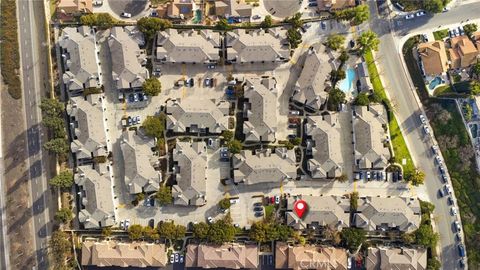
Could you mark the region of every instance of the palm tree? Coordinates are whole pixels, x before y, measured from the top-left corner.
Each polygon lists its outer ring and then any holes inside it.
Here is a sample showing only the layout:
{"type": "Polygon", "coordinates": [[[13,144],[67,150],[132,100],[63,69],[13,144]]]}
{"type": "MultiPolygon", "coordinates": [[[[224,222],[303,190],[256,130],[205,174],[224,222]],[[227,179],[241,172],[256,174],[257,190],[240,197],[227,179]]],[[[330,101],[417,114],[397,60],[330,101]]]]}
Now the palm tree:
{"type": "Polygon", "coordinates": [[[376,33],[370,30],[363,32],[357,39],[357,43],[359,47],[359,51],[363,54],[364,54],[368,51],[372,50],[376,51],[378,50],[379,42],[380,42],[376,33]]]}

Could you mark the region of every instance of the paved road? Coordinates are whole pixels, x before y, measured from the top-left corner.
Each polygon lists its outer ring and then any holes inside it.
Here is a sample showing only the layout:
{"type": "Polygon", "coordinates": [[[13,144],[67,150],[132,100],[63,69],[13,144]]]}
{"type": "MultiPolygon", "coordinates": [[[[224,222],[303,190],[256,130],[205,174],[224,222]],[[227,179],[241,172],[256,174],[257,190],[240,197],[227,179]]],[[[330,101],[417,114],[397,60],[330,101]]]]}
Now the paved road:
{"type": "Polygon", "coordinates": [[[421,112],[420,106],[417,102],[410,78],[402,63],[398,44],[401,37],[408,33],[425,31],[427,29],[436,29],[440,25],[445,25],[467,20],[475,17],[480,9],[480,3],[476,3],[459,6],[446,13],[438,14],[433,17],[427,16],[408,21],[402,18],[397,18],[390,21],[379,16],[374,3],[370,1],[372,16],[370,27],[379,34],[381,43],[377,58],[379,64],[380,72],[390,98],[395,106],[395,112],[415,163],[426,175],[426,193],[435,206],[435,215],[440,236],[443,269],[459,269],[458,255],[452,225],[454,219],[450,214],[450,209],[447,205],[446,200],[438,198],[438,191],[443,185],[440,180],[438,170],[434,163],[430,148],[432,141],[427,139],[421,128],[421,123],[418,117],[421,112]],[[390,32],[390,26],[394,26],[394,33],[390,32]]]}
{"type": "Polygon", "coordinates": [[[47,269],[47,259],[46,250],[49,232],[49,218],[50,214],[48,210],[50,194],[47,186],[43,161],[48,158],[47,153],[42,152],[42,130],[40,125],[41,117],[39,106],[41,97],[41,93],[44,93],[48,84],[48,80],[46,50],[45,35],[44,10],[42,1],[17,1],[17,5],[19,10],[19,36],[21,63],[23,72],[22,76],[24,93],[23,92],[25,112],[27,144],[27,148],[29,155],[29,176],[31,188],[31,207],[33,216],[35,252],[36,252],[37,269],[47,269]]]}

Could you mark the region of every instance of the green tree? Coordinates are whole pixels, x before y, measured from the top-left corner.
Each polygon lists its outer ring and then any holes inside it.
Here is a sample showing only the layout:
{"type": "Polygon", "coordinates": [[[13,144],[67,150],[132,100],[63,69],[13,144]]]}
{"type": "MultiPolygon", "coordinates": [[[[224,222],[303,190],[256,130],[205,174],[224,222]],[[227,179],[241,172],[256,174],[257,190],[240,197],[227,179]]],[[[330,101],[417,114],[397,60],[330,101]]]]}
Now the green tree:
{"type": "Polygon", "coordinates": [[[475,81],[471,81],[469,86],[470,94],[473,95],[480,95],[480,82],[475,81]]]}
{"type": "Polygon", "coordinates": [[[142,238],[143,236],[143,228],[141,225],[137,224],[132,224],[134,225],[130,225],[128,229],[128,232],[130,240],[137,240],[142,238]]]}
{"type": "Polygon", "coordinates": [[[404,233],[402,236],[402,240],[407,244],[414,244],[416,240],[415,238],[415,234],[413,233],[404,233]]]}
{"type": "Polygon", "coordinates": [[[70,222],[73,218],[73,214],[71,210],[68,208],[62,208],[58,210],[55,215],[55,220],[62,223],[66,223],[70,222]]]}
{"type": "Polygon", "coordinates": [[[325,41],[325,46],[335,51],[343,47],[343,46],[345,42],[345,36],[338,34],[332,34],[328,36],[326,42],[325,41]]]}
{"type": "Polygon", "coordinates": [[[232,131],[228,130],[224,130],[221,135],[224,139],[224,140],[228,142],[232,140],[234,136],[234,133],[232,131]]]}
{"type": "Polygon", "coordinates": [[[165,126],[165,117],[162,113],[158,116],[147,116],[147,117],[142,124],[143,129],[144,127],[145,133],[146,135],[157,138],[163,138],[163,134],[165,126]]]}
{"type": "Polygon", "coordinates": [[[442,11],[444,7],[444,4],[442,0],[424,0],[424,9],[428,12],[434,13],[438,13],[442,11]]]}
{"type": "Polygon", "coordinates": [[[159,236],[169,240],[175,239],[177,231],[176,230],[176,225],[175,225],[172,220],[171,222],[161,222],[158,226],[158,230],[159,236]]]}
{"type": "Polygon", "coordinates": [[[348,52],[344,49],[343,48],[339,57],[340,62],[341,60],[342,66],[349,58],[348,52]]]}
{"type": "Polygon", "coordinates": [[[228,21],[224,18],[222,19],[221,19],[216,23],[215,28],[219,30],[222,30],[227,31],[232,29],[232,26],[228,24],[228,21]]]}
{"type": "Polygon", "coordinates": [[[421,213],[424,214],[430,215],[434,211],[435,207],[432,203],[425,201],[420,201],[421,213]]]}
{"type": "Polygon", "coordinates": [[[298,46],[302,41],[302,37],[298,30],[294,28],[290,28],[287,32],[287,38],[292,49],[296,49],[298,46]]]}
{"type": "Polygon", "coordinates": [[[370,12],[368,6],[364,4],[363,4],[353,8],[354,12],[354,15],[351,21],[352,25],[359,25],[364,22],[368,20],[370,17],[370,12]]]}
{"type": "Polygon", "coordinates": [[[159,231],[149,226],[145,226],[144,228],[143,226],[143,232],[142,232],[144,237],[150,239],[154,240],[158,240],[160,237],[158,232],[159,231]]]}
{"type": "Polygon", "coordinates": [[[441,264],[439,260],[437,258],[433,257],[434,258],[429,258],[427,262],[427,270],[439,270],[441,268],[441,264]]]}
{"type": "Polygon", "coordinates": [[[357,43],[359,47],[361,54],[363,54],[371,50],[377,51],[378,50],[379,42],[380,42],[376,33],[370,30],[363,32],[357,39],[357,43]]]}
{"type": "Polygon", "coordinates": [[[186,231],[186,227],[182,225],[176,225],[175,228],[175,232],[173,236],[174,237],[173,240],[179,240],[185,237],[186,231]]]}
{"type": "Polygon", "coordinates": [[[425,179],[425,173],[422,171],[416,170],[414,173],[409,176],[408,181],[410,181],[412,184],[413,185],[417,186],[423,184],[425,179]]]}
{"type": "Polygon", "coordinates": [[[102,29],[104,29],[111,28],[117,21],[108,13],[94,13],[96,14],[91,14],[81,15],[80,20],[81,24],[91,26],[96,26],[102,29]]]}
{"type": "Polygon", "coordinates": [[[291,24],[293,28],[297,29],[301,27],[303,23],[301,19],[302,15],[302,13],[300,12],[296,12],[291,18],[287,18],[286,21],[291,24]]]}
{"type": "Polygon", "coordinates": [[[473,75],[474,73],[477,77],[477,79],[480,79],[480,62],[476,62],[478,63],[473,64],[472,69],[473,75]]]}
{"type": "Polygon", "coordinates": [[[104,227],[102,230],[102,235],[105,237],[110,237],[112,234],[112,228],[110,227],[104,227]]]}
{"type": "Polygon", "coordinates": [[[343,69],[339,69],[337,70],[332,70],[330,73],[330,80],[333,82],[337,82],[341,80],[345,79],[346,75],[344,70],[343,69]]]}
{"type": "Polygon", "coordinates": [[[270,15],[266,15],[262,23],[261,22],[261,26],[267,28],[271,27],[273,23],[272,18],[270,15]]]}
{"type": "Polygon", "coordinates": [[[53,131],[55,139],[56,138],[64,138],[66,135],[64,119],[58,116],[55,116],[47,115],[42,118],[42,122],[44,126],[53,131]]]}
{"type": "Polygon", "coordinates": [[[354,211],[356,211],[358,206],[358,202],[359,196],[358,192],[355,191],[350,194],[350,208],[354,211]]]}
{"type": "Polygon", "coordinates": [[[290,139],[290,142],[295,146],[297,146],[301,144],[302,140],[300,137],[295,137],[297,138],[290,139]]]}
{"type": "Polygon", "coordinates": [[[250,229],[249,235],[250,239],[251,239],[259,243],[265,243],[272,240],[268,235],[272,233],[273,231],[271,224],[263,221],[258,221],[253,224],[250,229]]]}
{"type": "Polygon", "coordinates": [[[227,146],[230,152],[234,154],[239,153],[242,149],[243,147],[241,142],[240,141],[235,139],[236,140],[229,141],[227,144],[227,146]]]}
{"type": "Polygon", "coordinates": [[[223,198],[223,199],[219,201],[218,206],[222,209],[229,209],[231,205],[231,203],[229,199],[227,198],[223,198]]]}
{"type": "Polygon", "coordinates": [[[286,225],[281,224],[277,224],[276,223],[275,228],[277,232],[277,239],[275,240],[286,241],[293,235],[293,229],[290,227],[286,225]]]}
{"type": "Polygon", "coordinates": [[[340,104],[344,102],[345,100],[345,93],[337,88],[333,88],[335,89],[330,90],[329,94],[328,103],[329,110],[336,110],[340,104]]]}
{"type": "Polygon", "coordinates": [[[345,246],[351,250],[356,250],[361,244],[365,243],[366,239],[366,233],[363,229],[353,228],[344,228],[341,233],[341,238],[345,246]]]}
{"type": "Polygon", "coordinates": [[[201,223],[193,224],[192,228],[193,236],[198,239],[203,240],[207,239],[210,227],[207,223],[203,222],[199,222],[201,223]]]}
{"type": "Polygon", "coordinates": [[[233,241],[235,234],[236,231],[234,227],[229,221],[224,219],[220,219],[211,224],[209,229],[207,238],[209,242],[211,242],[215,244],[220,244],[233,241]]]}
{"type": "Polygon", "coordinates": [[[53,232],[50,238],[49,243],[49,247],[51,251],[54,266],[57,267],[63,267],[65,263],[66,258],[71,249],[71,244],[69,240],[68,235],[67,233],[63,231],[58,230],[53,232]]]}
{"type": "Polygon", "coordinates": [[[56,187],[65,188],[69,188],[73,185],[74,181],[73,175],[71,171],[67,170],[63,170],[65,171],[62,171],[58,174],[49,180],[49,184],[56,187]]]}
{"type": "Polygon", "coordinates": [[[69,146],[66,139],[64,138],[55,138],[45,143],[43,147],[47,150],[52,152],[53,153],[60,154],[65,153],[69,151],[69,146]]]}
{"type": "Polygon", "coordinates": [[[171,187],[163,185],[162,185],[157,192],[155,197],[160,205],[164,205],[171,204],[173,201],[172,193],[171,191],[171,187]]]}
{"type": "Polygon", "coordinates": [[[422,224],[415,232],[416,243],[425,247],[430,247],[434,248],[436,245],[439,239],[439,234],[434,232],[432,226],[428,224],[422,224]]]}
{"type": "Polygon", "coordinates": [[[40,107],[43,115],[46,116],[61,116],[61,115],[65,108],[63,103],[60,102],[56,99],[47,98],[43,98],[41,101],[40,107]]]}
{"type": "Polygon", "coordinates": [[[477,26],[478,25],[474,23],[470,23],[465,25],[464,24],[463,28],[465,32],[465,34],[470,37],[471,37],[472,33],[476,32],[478,30],[477,26]]]}
{"type": "Polygon", "coordinates": [[[137,21],[137,26],[142,33],[146,36],[147,40],[151,40],[155,35],[158,31],[162,31],[173,26],[171,22],[168,20],[158,18],[154,17],[143,17],[137,21]]]}
{"type": "Polygon", "coordinates": [[[152,96],[156,96],[161,93],[162,88],[161,83],[156,77],[150,77],[144,82],[142,86],[143,90],[147,95],[152,96]]]}
{"type": "Polygon", "coordinates": [[[355,105],[360,106],[366,106],[370,104],[370,100],[368,94],[364,92],[358,94],[355,100],[355,105]]]}

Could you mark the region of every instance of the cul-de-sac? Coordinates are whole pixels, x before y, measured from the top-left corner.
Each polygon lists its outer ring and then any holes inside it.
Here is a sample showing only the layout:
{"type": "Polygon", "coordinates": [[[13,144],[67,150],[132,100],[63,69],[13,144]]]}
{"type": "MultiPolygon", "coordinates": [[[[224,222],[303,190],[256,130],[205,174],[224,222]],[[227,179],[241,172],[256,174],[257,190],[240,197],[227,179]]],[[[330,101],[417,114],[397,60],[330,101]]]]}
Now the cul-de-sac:
{"type": "Polygon", "coordinates": [[[0,269],[11,270],[215,269],[422,270],[480,269],[480,62],[480,0],[44,0],[0,0],[0,131],[0,269]]]}

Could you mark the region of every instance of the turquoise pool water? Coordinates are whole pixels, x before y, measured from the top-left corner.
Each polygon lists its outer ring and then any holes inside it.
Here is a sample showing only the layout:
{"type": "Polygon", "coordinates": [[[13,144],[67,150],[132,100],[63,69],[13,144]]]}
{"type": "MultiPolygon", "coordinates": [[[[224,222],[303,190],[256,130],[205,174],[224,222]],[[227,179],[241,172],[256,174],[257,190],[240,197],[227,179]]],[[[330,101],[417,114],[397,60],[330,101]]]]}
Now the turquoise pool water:
{"type": "Polygon", "coordinates": [[[440,78],[442,77],[435,77],[434,79],[430,81],[429,85],[429,89],[431,90],[435,89],[438,85],[444,83],[442,79],[440,78]]]}
{"type": "Polygon", "coordinates": [[[350,92],[350,91],[352,87],[353,81],[355,78],[355,70],[352,68],[348,68],[346,71],[346,78],[341,81],[340,81],[338,86],[340,90],[346,93],[346,92],[350,92]]]}
{"type": "Polygon", "coordinates": [[[192,19],[192,23],[200,23],[202,19],[202,13],[200,9],[199,9],[195,11],[195,16],[193,20],[192,19]]]}

